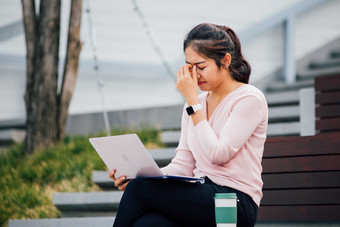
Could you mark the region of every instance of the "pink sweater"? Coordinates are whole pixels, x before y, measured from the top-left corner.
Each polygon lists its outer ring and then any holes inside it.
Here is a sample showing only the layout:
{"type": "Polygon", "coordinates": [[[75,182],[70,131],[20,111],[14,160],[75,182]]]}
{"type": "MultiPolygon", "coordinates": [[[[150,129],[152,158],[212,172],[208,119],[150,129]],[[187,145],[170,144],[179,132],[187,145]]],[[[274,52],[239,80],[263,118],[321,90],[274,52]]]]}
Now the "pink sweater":
{"type": "MultiPolygon", "coordinates": [[[[191,117],[186,113],[185,109],[188,105],[185,105],[182,117],[181,131],[181,135],[178,147],[176,150],[176,155],[170,164],[161,170],[166,174],[181,175],[185,176],[208,177],[216,184],[233,188],[243,192],[252,197],[255,203],[259,206],[262,195],[262,187],[263,183],[261,177],[262,168],[261,163],[266,136],[266,132],[268,119],[268,107],[264,96],[262,92],[253,86],[247,84],[238,88],[226,96],[216,108],[209,121],[205,120],[194,126],[191,117]]],[[[206,100],[208,93],[206,92],[199,95],[199,101],[206,116],[206,100]]]]}

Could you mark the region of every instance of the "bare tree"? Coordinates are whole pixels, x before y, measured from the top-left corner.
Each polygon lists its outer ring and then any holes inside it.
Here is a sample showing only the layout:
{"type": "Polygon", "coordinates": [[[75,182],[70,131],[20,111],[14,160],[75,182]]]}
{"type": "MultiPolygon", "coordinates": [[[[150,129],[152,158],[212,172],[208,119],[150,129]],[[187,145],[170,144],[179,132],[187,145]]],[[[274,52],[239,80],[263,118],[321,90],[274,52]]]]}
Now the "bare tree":
{"type": "Polygon", "coordinates": [[[27,120],[26,125],[26,133],[25,148],[27,153],[32,153],[62,140],[65,135],[66,122],[68,114],[68,109],[77,78],[79,57],[82,45],[80,41],[80,30],[82,7],[82,0],[72,0],[71,5],[68,35],[66,58],[60,91],[58,93],[58,74],[59,52],[60,21],[61,5],[61,0],[40,0],[39,11],[36,13],[35,0],[22,0],[27,56],[26,54],[27,75],[26,90],[24,98],[25,100],[27,120]]]}

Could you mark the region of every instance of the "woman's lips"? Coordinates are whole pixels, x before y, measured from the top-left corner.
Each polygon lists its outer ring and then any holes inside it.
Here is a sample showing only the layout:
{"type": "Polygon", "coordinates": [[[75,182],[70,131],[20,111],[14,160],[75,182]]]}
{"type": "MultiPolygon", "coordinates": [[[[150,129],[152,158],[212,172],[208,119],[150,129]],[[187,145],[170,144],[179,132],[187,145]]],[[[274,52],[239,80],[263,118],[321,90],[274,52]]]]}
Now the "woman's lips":
{"type": "Polygon", "coordinates": [[[198,82],[198,86],[201,86],[207,82],[198,82]]]}

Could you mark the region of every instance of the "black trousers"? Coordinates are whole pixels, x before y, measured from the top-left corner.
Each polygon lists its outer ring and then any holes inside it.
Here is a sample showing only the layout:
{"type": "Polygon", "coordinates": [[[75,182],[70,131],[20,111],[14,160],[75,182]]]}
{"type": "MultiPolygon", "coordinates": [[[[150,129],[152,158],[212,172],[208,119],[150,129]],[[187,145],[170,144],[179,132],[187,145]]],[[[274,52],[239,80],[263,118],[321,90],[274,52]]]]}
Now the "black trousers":
{"type": "Polygon", "coordinates": [[[201,226],[203,227],[216,226],[214,207],[215,209],[214,200],[215,193],[236,193],[238,198],[237,209],[237,226],[255,226],[258,207],[251,198],[246,194],[234,189],[214,184],[210,179],[206,178],[205,184],[196,184],[174,180],[156,179],[134,179],[128,184],[121,200],[113,226],[116,227],[150,227],[154,226],[171,227],[184,226],[188,227],[193,226],[197,227],[201,226]]]}

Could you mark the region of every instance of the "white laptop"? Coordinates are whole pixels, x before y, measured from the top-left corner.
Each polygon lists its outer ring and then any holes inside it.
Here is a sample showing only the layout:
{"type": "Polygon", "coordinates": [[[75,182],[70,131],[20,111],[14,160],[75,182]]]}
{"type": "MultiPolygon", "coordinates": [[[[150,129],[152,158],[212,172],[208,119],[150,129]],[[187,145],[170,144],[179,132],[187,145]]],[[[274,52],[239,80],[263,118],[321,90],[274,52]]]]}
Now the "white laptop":
{"type": "Polygon", "coordinates": [[[127,177],[127,179],[132,179],[140,177],[145,178],[165,178],[198,183],[204,183],[204,178],[199,178],[178,176],[168,175],[164,175],[147,150],[139,138],[136,134],[127,134],[125,135],[111,136],[91,138],[89,140],[92,145],[95,149],[106,165],[109,170],[116,169],[116,174],[114,175],[118,178],[123,175],[127,177]]]}

